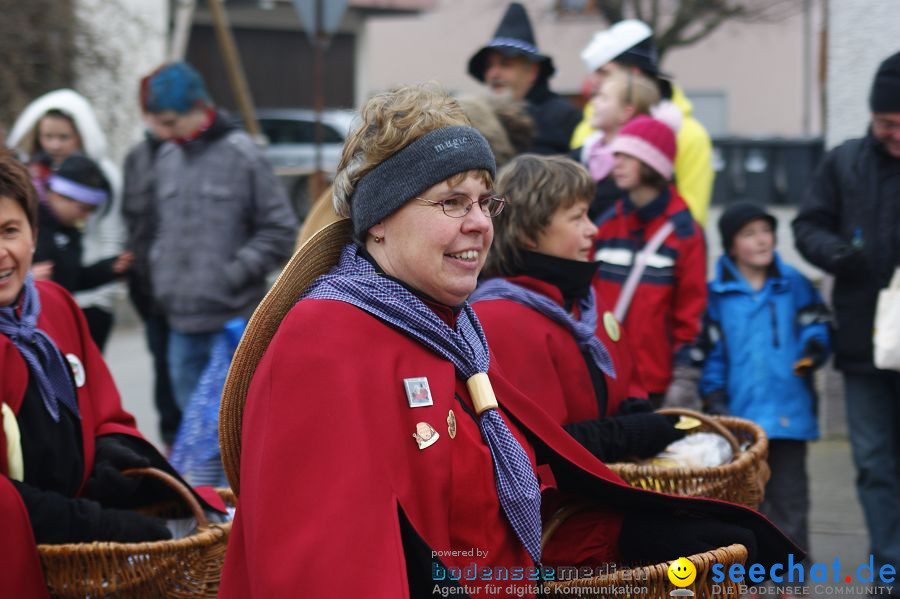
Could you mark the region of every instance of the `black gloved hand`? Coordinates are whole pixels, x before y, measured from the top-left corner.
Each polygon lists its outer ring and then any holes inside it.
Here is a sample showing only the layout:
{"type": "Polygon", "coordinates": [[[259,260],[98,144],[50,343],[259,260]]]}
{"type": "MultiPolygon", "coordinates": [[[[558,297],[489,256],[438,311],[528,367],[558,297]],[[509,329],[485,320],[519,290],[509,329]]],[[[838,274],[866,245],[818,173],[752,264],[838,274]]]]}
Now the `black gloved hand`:
{"type": "Polygon", "coordinates": [[[658,453],[672,442],[684,436],[685,432],[674,428],[674,423],[678,421],[678,416],[647,412],[638,412],[629,414],[619,414],[606,418],[566,424],[562,427],[582,445],[603,462],[615,462],[634,457],[650,457],[658,453]]]}
{"type": "Polygon", "coordinates": [[[838,248],[832,258],[833,270],[835,275],[853,276],[864,275],[868,270],[868,264],[862,248],[849,245],[843,245],[838,248]]]}
{"type": "Polygon", "coordinates": [[[97,541],[132,542],[143,542],[170,539],[171,533],[162,520],[158,518],[126,510],[110,509],[101,509],[95,535],[97,541]]]}
{"type": "Polygon", "coordinates": [[[674,428],[680,417],[676,415],[662,414],[655,412],[649,413],[637,413],[611,417],[621,424],[625,442],[625,457],[649,458],[656,455],[671,443],[685,436],[685,431],[674,428]]]}
{"type": "Polygon", "coordinates": [[[628,397],[619,404],[617,414],[621,415],[637,413],[648,413],[653,411],[653,406],[649,400],[644,398],[628,397]]]}
{"type": "Polygon", "coordinates": [[[141,483],[141,478],[136,476],[125,476],[120,471],[131,468],[140,468],[150,466],[150,460],[146,457],[139,454],[119,441],[115,436],[101,436],[96,439],[96,447],[92,472],[85,486],[85,495],[103,503],[108,500],[115,499],[119,500],[132,495],[141,483]]]}
{"type": "MultiPolygon", "coordinates": [[[[809,371],[814,370],[822,366],[826,359],[826,348],[818,339],[812,338],[805,343],[801,357],[801,360],[808,360],[809,364],[809,371]]],[[[804,372],[798,374],[806,374],[804,372]]]]}
{"type": "Polygon", "coordinates": [[[133,512],[102,508],[99,502],[84,498],[70,498],[56,492],[37,489],[25,483],[12,481],[20,495],[28,513],[35,539],[38,544],[82,543],[97,541],[145,541],[169,538],[170,533],[161,520],[133,512]]]}
{"type": "Polygon", "coordinates": [[[643,511],[626,513],[619,537],[619,548],[626,563],[657,563],[711,550],[737,543],[744,545],[748,550],[748,563],[755,563],[757,550],[756,536],[752,530],[730,522],[710,517],[699,517],[677,510],[675,512],[665,513],[643,511]]]}

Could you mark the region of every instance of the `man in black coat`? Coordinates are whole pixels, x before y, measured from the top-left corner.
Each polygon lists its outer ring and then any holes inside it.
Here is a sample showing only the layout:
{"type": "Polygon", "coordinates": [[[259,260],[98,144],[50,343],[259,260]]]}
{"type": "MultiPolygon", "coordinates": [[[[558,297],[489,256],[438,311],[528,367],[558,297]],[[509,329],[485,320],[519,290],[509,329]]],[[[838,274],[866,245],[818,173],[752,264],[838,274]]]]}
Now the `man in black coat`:
{"type": "Polygon", "coordinates": [[[562,154],[568,152],[570,139],[575,127],[581,119],[580,111],[566,100],[549,89],[548,80],[556,71],[551,58],[538,52],[531,25],[524,7],[518,3],[510,3],[492,39],[471,58],[468,65],[469,74],[489,86],[493,93],[525,101],[528,113],[534,121],[535,131],[531,151],[542,154],[562,154]]]}
{"type": "Polygon", "coordinates": [[[873,361],[872,335],[878,291],[887,286],[894,271],[900,264],[900,51],[884,61],[876,74],[870,95],[871,125],[865,137],[845,142],[825,155],[793,225],[797,248],[805,258],[836,277],[832,298],[837,323],[835,365],[843,373],[849,430],[857,474],[857,489],[865,514],[876,571],[883,565],[900,566],[900,372],[875,369],[873,361]]]}

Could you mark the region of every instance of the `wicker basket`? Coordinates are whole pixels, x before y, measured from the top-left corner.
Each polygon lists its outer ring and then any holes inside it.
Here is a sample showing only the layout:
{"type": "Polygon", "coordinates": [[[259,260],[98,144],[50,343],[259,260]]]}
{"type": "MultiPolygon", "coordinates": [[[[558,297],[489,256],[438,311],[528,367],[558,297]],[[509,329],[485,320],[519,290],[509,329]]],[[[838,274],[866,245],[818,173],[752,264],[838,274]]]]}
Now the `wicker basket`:
{"type": "Polygon", "coordinates": [[[764,489],[770,474],[767,462],[768,440],[762,429],[753,422],[740,418],[725,416],[712,416],[678,408],[659,409],[663,413],[691,416],[701,421],[702,425],[696,431],[710,431],[719,433],[729,441],[735,456],[732,462],[721,466],[704,468],[669,467],[623,463],[608,464],[611,469],[632,486],[685,496],[714,498],[740,504],[756,509],[763,498],[764,489]]]}
{"type": "MultiPolygon", "coordinates": [[[[98,597],[126,597],[130,599],[189,598],[216,597],[231,523],[209,524],[201,506],[188,488],[166,472],[151,468],[132,469],[126,473],[152,476],[165,482],[174,489],[189,506],[198,523],[198,532],[182,539],[137,543],[100,542],[38,546],[48,588],[52,597],[78,599],[98,597]]],[[[221,489],[217,492],[227,504],[234,505],[234,496],[230,490],[221,489]]]]}
{"type": "MultiPolygon", "coordinates": [[[[670,599],[671,593],[676,587],[669,582],[668,571],[671,560],[658,564],[629,568],[620,568],[600,576],[561,581],[545,581],[546,597],[587,597],[605,599],[621,599],[625,597],[632,599],[670,599]]],[[[725,572],[734,564],[745,564],[748,554],[747,550],[743,545],[736,544],[686,557],[696,568],[696,579],[686,590],[692,591],[694,599],[711,599],[715,597],[740,597],[739,583],[731,581],[727,577],[721,582],[715,583],[709,578],[713,565],[722,564],[725,572]]],[[[580,502],[559,510],[545,525],[542,536],[543,547],[563,522],[576,513],[590,508],[590,502],[580,502]]]]}

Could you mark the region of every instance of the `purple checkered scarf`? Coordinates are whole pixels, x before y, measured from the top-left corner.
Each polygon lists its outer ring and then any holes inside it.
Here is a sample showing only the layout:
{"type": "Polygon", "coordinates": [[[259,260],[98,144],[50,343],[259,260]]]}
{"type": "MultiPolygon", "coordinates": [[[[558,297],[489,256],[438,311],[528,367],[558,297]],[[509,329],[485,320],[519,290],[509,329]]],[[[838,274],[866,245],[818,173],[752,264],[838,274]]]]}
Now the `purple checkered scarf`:
{"type": "MultiPolygon", "coordinates": [[[[359,308],[405,333],[454,364],[457,374],[466,381],[475,374],[488,372],[490,361],[487,341],[476,315],[468,303],[464,303],[453,330],[421,300],[399,283],[378,274],[369,262],[358,254],[358,246],[349,243],[343,250],[338,264],[329,273],[317,278],[300,299],[326,299],[346,302],[359,308]]],[[[498,497],[509,523],[535,563],[540,562],[540,490],[533,468],[524,450],[512,434],[496,409],[490,409],[481,414],[478,424],[483,437],[491,452],[498,497]]]]}
{"type": "Polygon", "coordinates": [[[581,349],[588,351],[598,368],[612,379],[616,379],[616,372],[609,352],[595,333],[597,324],[596,297],[594,289],[590,288],[588,296],[578,301],[580,316],[577,320],[568,312],[547,296],[502,278],[493,278],[483,282],[469,298],[471,302],[499,299],[507,299],[531,308],[569,329],[581,349]]]}
{"type": "Polygon", "coordinates": [[[45,332],[37,328],[37,323],[41,310],[40,298],[31,273],[28,273],[24,284],[21,317],[17,316],[15,304],[0,308],[0,333],[8,337],[19,351],[26,363],[31,377],[35,377],[38,389],[46,409],[55,422],[60,420],[59,404],[65,405],[73,415],[80,418],[76,394],[67,362],[55,344],[45,332]]]}

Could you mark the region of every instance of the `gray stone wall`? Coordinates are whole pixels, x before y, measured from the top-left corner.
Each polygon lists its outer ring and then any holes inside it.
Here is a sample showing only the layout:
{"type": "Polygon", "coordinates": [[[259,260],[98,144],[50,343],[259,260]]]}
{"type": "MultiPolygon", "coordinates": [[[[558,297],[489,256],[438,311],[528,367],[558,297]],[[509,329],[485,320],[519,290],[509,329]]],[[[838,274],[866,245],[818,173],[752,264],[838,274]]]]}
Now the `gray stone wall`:
{"type": "Polygon", "coordinates": [[[128,149],[141,138],[143,128],[138,102],[138,80],[165,60],[169,11],[169,0],[78,0],[79,23],[86,29],[78,39],[82,47],[76,60],[77,91],[83,94],[92,104],[107,137],[110,158],[120,166],[128,149]]]}
{"type": "Polygon", "coordinates": [[[884,58],[900,50],[900,3],[896,0],[831,0],[828,4],[828,24],[826,106],[826,147],[831,147],[848,138],[860,136],[865,132],[869,118],[868,99],[871,82],[878,65],[884,58]]]}

